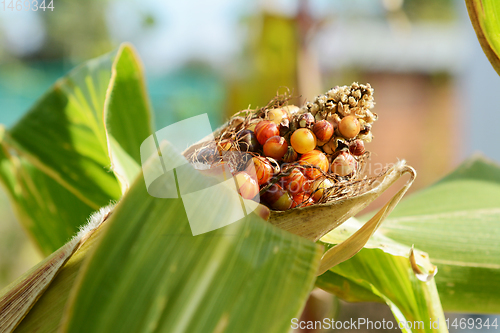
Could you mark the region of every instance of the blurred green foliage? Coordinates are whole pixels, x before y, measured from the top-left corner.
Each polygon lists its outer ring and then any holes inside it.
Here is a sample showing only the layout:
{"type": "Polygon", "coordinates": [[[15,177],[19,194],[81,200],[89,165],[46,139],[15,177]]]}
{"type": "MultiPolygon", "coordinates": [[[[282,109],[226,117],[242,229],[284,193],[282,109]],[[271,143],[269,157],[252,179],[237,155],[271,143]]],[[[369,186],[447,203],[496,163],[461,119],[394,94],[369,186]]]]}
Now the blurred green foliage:
{"type": "MultiPolygon", "coordinates": [[[[231,115],[238,110],[245,109],[249,106],[249,100],[252,108],[265,106],[278,92],[282,93],[297,86],[297,67],[298,33],[295,19],[263,12],[261,16],[255,17],[248,21],[249,29],[252,33],[242,55],[238,73],[233,75],[229,87],[228,115],[231,115]]],[[[294,90],[295,96],[298,96],[298,92],[294,90]]]]}
{"type": "Polygon", "coordinates": [[[47,31],[47,40],[37,56],[35,57],[46,59],[73,59],[79,62],[84,59],[92,58],[107,52],[113,48],[113,44],[110,40],[106,23],[105,18],[108,1],[104,0],[87,0],[81,1],[59,0],[55,2],[57,7],[50,15],[42,15],[47,31]],[[64,13],[64,15],[58,15],[58,13],[64,13]]]}
{"type": "Polygon", "coordinates": [[[454,10],[454,0],[407,0],[403,2],[403,9],[410,19],[414,21],[425,21],[444,22],[448,22],[457,19],[457,14],[454,10]]]}

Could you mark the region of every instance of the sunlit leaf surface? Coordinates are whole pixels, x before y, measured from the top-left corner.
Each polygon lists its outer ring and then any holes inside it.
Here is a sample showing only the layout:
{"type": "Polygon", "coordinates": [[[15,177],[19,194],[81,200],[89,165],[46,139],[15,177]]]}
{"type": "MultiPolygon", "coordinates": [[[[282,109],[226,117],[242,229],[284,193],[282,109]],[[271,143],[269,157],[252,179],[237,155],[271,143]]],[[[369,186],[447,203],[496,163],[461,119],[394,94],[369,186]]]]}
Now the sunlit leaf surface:
{"type": "Polygon", "coordinates": [[[121,197],[120,186],[124,192],[140,170],[139,146],[151,132],[149,105],[145,91],[143,74],[140,62],[131,46],[124,44],[117,52],[94,59],[75,69],[57,82],[13,128],[0,134],[0,179],[10,195],[19,219],[44,254],[50,254],[64,244],[85,221],[91,212],[121,197]]]}
{"type": "Polygon", "coordinates": [[[465,0],[471,22],[476,32],[477,37],[485,54],[496,71],[500,76],[500,26],[499,22],[500,14],[500,3],[496,0],[465,0]]]}
{"type": "Polygon", "coordinates": [[[418,248],[428,253],[433,264],[438,265],[439,271],[435,278],[444,309],[448,311],[460,311],[478,313],[500,313],[500,307],[500,222],[500,166],[479,157],[474,157],[465,162],[457,170],[434,185],[403,200],[382,226],[380,230],[383,234],[401,243],[418,248]]]}
{"type": "MultiPolygon", "coordinates": [[[[287,332],[293,317],[299,316],[314,282],[322,248],[314,243],[276,228],[252,214],[241,220],[226,227],[193,237],[186,215],[182,199],[156,199],[147,194],[143,179],[138,179],[124,197],[102,229],[101,239],[94,253],[77,252],[64,267],[46,292],[18,328],[16,332],[28,332],[35,329],[39,332],[51,332],[58,326],[64,309],[62,332],[223,332],[287,332]],[[87,257],[88,262],[82,266],[78,283],[73,285],[73,292],[68,290],[77,276],[75,267],[81,266],[82,255],[87,257]],[[63,305],[69,294],[69,304],[63,305]]],[[[193,170],[192,182],[203,183],[205,178],[193,170]]],[[[218,212],[217,218],[227,218],[225,212],[218,212]]],[[[225,192],[221,192],[220,200],[224,200],[225,192]]]]}
{"type": "MultiPolygon", "coordinates": [[[[379,234],[375,233],[362,250],[352,258],[332,268],[324,274],[318,277],[316,285],[349,301],[384,301],[389,305],[398,323],[402,323],[402,332],[448,332],[445,325],[443,325],[445,319],[434,280],[427,282],[419,281],[412,270],[409,259],[410,248],[389,239],[379,234]],[[419,330],[414,327],[410,329],[403,324],[408,322],[423,322],[419,330]],[[434,321],[439,320],[441,324],[439,328],[432,328],[429,324],[429,317],[434,321]]],[[[320,240],[328,244],[337,244],[345,240],[363,225],[352,218],[342,226],[326,235],[320,240]]],[[[423,263],[428,262],[428,258],[422,257],[422,253],[418,253],[417,261],[423,263]]]]}

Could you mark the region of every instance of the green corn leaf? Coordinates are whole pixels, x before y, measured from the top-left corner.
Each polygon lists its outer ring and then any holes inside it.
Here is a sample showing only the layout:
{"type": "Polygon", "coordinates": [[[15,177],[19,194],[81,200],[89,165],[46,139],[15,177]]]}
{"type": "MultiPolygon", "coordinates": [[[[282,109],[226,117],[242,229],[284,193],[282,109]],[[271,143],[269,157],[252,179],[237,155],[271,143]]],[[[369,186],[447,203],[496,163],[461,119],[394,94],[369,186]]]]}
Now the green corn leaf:
{"type": "Polygon", "coordinates": [[[11,154],[0,138],[0,180],[4,185],[11,200],[17,216],[32,239],[44,255],[48,255],[62,246],[69,240],[92,212],[92,208],[54,180],[34,166],[23,157],[11,154]]]}
{"type": "Polygon", "coordinates": [[[46,95],[11,129],[0,134],[0,179],[10,195],[19,219],[44,254],[50,254],[68,241],[92,211],[120,198],[120,186],[124,192],[140,170],[139,147],[143,140],[151,134],[151,119],[141,64],[131,45],[123,44],[118,51],[90,61],[74,70],[58,81],[46,95]]]}
{"type": "MultiPolygon", "coordinates": [[[[252,213],[242,220],[208,233],[192,236],[182,199],[156,199],[147,194],[143,178],[139,178],[116,207],[108,220],[94,235],[102,239],[93,243],[91,252],[85,245],[73,255],[15,331],[18,332],[52,332],[57,328],[63,332],[245,332],[285,332],[289,330],[292,318],[298,317],[313,286],[322,248],[313,242],[279,229],[262,220],[252,213]]],[[[190,181],[197,184],[205,184],[207,179],[194,170],[190,181]]],[[[230,213],[207,214],[207,223],[213,223],[212,218],[223,219],[230,213]]],[[[220,200],[225,200],[226,192],[220,191],[220,200]]]]}
{"type": "MultiPolygon", "coordinates": [[[[108,230],[82,274],[81,280],[70,301],[62,327],[62,332],[223,332],[285,332],[290,326],[290,319],[299,315],[314,281],[314,277],[321,252],[314,243],[276,228],[270,225],[251,214],[244,220],[202,235],[192,236],[181,199],[154,199],[147,194],[143,180],[140,179],[116,208],[109,222],[108,230]]],[[[192,182],[202,183],[203,179],[193,170],[192,182]]],[[[226,212],[218,212],[214,217],[218,219],[228,218],[226,212]]],[[[219,200],[224,200],[224,192],[219,200]]]]}
{"type": "Polygon", "coordinates": [[[500,313],[500,249],[499,245],[500,233],[500,166],[476,156],[463,163],[457,170],[434,185],[411,196],[401,202],[380,228],[384,235],[408,246],[412,245],[428,253],[433,264],[438,265],[439,271],[435,278],[443,306],[446,311],[454,311],[478,313],[500,313]]]}
{"type": "Polygon", "coordinates": [[[120,182],[123,192],[129,187],[136,177],[140,170],[140,144],[152,133],[150,108],[146,91],[143,70],[140,60],[131,46],[124,44],[119,51],[119,55],[114,62],[111,80],[106,98],[104,116],[112,169],[120,182]]]}
{"type": "Polygon", "coordinates": [[[17,124],[6,133],[5,144],[18,150],[19,154],[27,159],[38,168],[50,176],[69,190],[82,200],[95,209],[108,204],[110,199],[118,199],[120,195],[119,185],[113,173],[108,170],[110,166],[103,117],[103,108],[110,78],[114,53],[94,59],[77,68],[56,83],[17,124]]]}
{"type": "Polygon", "coordinates": [[[492,65],[500,76],[500,26],[499,22],[500,16],[500,3],[495,0],[465,0],[470,19],[476,33],[477,37],[484,52],[492,65]]]}
{"type": "MultiPolygon", "coordinates": [[[[361,251],[352,258],[332,268],[324,274],[318,277],[316,285],[346,300],[353,301],[383,301],[388,304],[403,332],[448,332],[445,324],[445,320],[439,297],[434,280],[420,281],[413,271],[409,260],[410,248],[385,237],[376,232],[361,251]],[[436,324],[439,319],[439,328],[436,324]]],[[[355,233],[363,225],[354,219],[351,219],[322,238],[321,241],[330,246],[343,242],[355,233]]],[[[431,268],[428,257],[417,250],[415,259],[425,269],[431,268]]]]}

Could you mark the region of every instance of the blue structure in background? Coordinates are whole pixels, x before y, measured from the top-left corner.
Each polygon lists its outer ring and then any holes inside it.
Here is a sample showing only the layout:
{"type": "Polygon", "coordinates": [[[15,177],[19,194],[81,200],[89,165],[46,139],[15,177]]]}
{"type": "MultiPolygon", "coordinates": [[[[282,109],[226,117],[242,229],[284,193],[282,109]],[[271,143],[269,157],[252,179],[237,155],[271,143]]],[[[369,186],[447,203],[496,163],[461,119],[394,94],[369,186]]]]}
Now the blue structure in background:
{"type": "MultiPolygon", "coordinates": [[[[147,88],[154,113],[155,121],[155,126],[157,130],[181,120],[203,113],[208,113],[212,128],[216,128],[222,124],[224,120],[222,116],[226,97],[225,84],[224,80],[209,67],[202,65],[189,65],[163,76],[155,76],[147,73],[147,88]]],[[[55,82],[74,67],[60,62],[53,63],[7,64],[0,66],[0,123],[8,127],[13,126],[55,82]]]]}
{"type": "Polygon", "coordinates": [[[199,115],[204,113],[208,114],[211,125],[214,129],[220,126],[224,122],[223,113],[225,107],[226,93],[226,89],[224,80],[208,67],[193,65],[184,67],[164,76],[156,77],[152,75],[148,75],[148,90],[154,111],[155,117],[155,124],[156,130],[160,129],[184,119],[199,115]]]}
{"type": "Polygon", "coordinates": [[[34,63],[30,64],[20,63],[14,63],[4,64],[0,66],[0,124],[10,127],[25,114],[28,109],[53,85],[57,79],[63,76],[63,75],[72,68],[66,66],[61,62],[54,62],[52,63],[47,62],[43,63],[34,63]]]}

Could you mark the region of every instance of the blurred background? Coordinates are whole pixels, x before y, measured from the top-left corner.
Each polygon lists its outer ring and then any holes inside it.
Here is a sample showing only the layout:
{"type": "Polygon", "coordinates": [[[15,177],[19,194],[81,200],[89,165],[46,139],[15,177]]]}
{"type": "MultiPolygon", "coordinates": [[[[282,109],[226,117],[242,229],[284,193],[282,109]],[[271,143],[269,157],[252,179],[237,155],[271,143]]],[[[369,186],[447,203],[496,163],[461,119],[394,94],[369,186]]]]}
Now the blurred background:
{"type": "MultiPolygon", "coordinates": [[[[449,172],[467,157],[479,151],[491,159],[500,161],[500,147],[497,135],[500,112],[495,96],[500,89],[500,80],[481,50],[468,17],[464,2],[451,0],[277,0],[248,1],[238,0],[182,1],[138,0],[111,1],[101,0],[74,1],[54,0],[54,11],[14,11],[0,9],[0,122],[8,127],[14,124],[51,85],[73,67],[84,61],[115,49],[121,42],[128,41],[134,44],[144,63],[157,129],[194,115],[208,113],[214,129],[240,108],[264,106],[277,92],[292,91],[296,99],[291,102],[299,105],[337,85],[350,85],[353,81],[370,83],[375,90],[376,111],[380,116],[373,129],[375,140],[366,147],[373,152],[372,162],[384,165],[405,158],[420,174],[411,191],[428,186],[449,172]]],[[[40,257],[16,222],[5,193],[0,189],[0,289],[38,261],[40,257]]],[[[316,314],[331,316],[336,310],[340,318],[393,318],[388,308],[379,304],[339,304],[331,297],[318,292],[308,309],[317,308],[316,314]]],[[[372,204],[371,210],[383,204],[392,193],[372,204]]]]}

